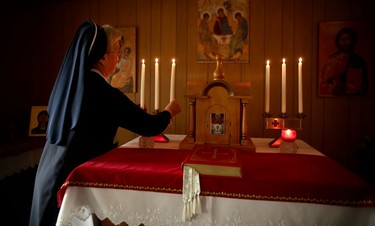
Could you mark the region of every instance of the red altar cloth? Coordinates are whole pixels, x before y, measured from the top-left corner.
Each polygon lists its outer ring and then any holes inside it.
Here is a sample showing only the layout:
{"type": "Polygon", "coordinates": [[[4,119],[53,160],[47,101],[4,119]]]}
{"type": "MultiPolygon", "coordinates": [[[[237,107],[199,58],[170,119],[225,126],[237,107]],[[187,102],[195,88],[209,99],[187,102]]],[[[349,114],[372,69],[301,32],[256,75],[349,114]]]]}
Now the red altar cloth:
{"type": "MultiPolygon", "coordinates": [[[[318,156],[297,154],[269,153],[242,153],[243,166],[242,173],[244,178],[230,178],[206,176],[200,175],[201,195],[258,200],[286,201],[351,206],[375,206],[375,190],[361,179],[326,156],[318,156]]],[[[190,151],[163,149],[136,149],[118,148],[83,164],[73,170],[58,193],[58,199],[60,206],[66,189],[70,186],[75,186],[140,190],[154,192],[182,193],[182,180],[183,176],[182,163],[190,151]]]]}

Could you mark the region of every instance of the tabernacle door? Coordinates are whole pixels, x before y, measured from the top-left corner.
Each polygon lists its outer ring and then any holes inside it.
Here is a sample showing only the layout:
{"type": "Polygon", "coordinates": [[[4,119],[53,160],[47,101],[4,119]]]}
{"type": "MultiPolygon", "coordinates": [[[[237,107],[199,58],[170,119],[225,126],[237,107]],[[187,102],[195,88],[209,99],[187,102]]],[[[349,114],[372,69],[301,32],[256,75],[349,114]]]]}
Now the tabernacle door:
{"type": "Polygon", "coordinates": [[[206,116],[207,122],[205,134],[205,143],[212,144],[230,144],[230,135],[231,117],[230,112],[224,105],[220,104],[216,104],[209,107],[206,112],[206,116]]]}

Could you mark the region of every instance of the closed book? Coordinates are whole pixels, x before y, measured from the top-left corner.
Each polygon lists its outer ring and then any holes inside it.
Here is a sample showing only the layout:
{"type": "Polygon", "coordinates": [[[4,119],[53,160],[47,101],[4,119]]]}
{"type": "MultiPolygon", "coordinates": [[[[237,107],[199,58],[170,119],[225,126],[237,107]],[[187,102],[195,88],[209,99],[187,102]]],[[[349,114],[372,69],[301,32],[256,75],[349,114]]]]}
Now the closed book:
{"type": "Polygon", "coordinates": [[[212,145],[195,145],[193,149],[191,154],[187,157],[183,164],[190,166],[198,171],[202,175],[218,176],[231,177],[242,177],[241,169],[242,167],[240,155],[241,151],[240,149],[228,146],[212,145]]]}

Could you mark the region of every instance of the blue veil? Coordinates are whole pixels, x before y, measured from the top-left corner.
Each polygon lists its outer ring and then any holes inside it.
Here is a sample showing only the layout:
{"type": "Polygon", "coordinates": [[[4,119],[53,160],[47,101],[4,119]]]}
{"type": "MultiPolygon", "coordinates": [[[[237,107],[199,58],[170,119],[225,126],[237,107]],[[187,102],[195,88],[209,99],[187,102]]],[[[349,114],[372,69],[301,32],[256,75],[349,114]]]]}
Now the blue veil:
{"type": "Polygon", "coordinates": [[[106,51],[107,45],[107,39],[103,28],[89,20],[81,25],[77,31],[69,47],[65,56],[53,88],[49,101],[48,107],[49,119],[47,131],[47,139],[50,143],[60,145],[66,144],[67,139],[69,132],[76,127],[79,120],[84,90],[84,75],[90,70],[94,63],[103,57],[106,51]]]}

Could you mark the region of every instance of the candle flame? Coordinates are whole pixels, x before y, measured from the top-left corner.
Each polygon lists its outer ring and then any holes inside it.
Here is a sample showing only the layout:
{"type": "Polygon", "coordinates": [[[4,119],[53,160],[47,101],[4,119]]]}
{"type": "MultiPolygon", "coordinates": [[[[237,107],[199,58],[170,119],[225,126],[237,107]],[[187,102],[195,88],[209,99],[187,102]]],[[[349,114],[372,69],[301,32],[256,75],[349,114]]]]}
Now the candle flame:
{"type": "Polygon", "coordinates": [[[172,62],[173,63],[175,63],[175,59],[173,57],[172,62]]]}
{"type": "Polygon", "coordinates": [[[142,58],[142,64],[146,63],[145,62],[144,58],[143,60],[142,58]]]}
{"type": "Polygon", "coordinates": [[[157,59],[156,57],[155,62],[158,63],[158,58],[157,59]]]}
{"type": "Polygon", "coordinates": [[[299,63],[302,63],[302,58],[300,56],[299,61],[299,63]]]}
{"type": "Polygon", "coordinates": [[[269,65],[270,61],[268,60],[267,59],[266,64],[269,65]]]}
{"type": "Polygon", "coordinates": [[[282,62],[285,63],[285,58],[283,58],[282,62]]]}

